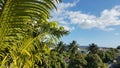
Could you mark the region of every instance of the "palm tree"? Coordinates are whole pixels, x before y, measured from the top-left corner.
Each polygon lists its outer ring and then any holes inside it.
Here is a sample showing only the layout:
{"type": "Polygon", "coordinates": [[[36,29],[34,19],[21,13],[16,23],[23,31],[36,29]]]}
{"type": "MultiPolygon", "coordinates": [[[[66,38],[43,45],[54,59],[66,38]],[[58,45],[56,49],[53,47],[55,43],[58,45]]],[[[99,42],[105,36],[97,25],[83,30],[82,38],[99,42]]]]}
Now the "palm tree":
{"type": "Polygon", "coordinates": [[[91,52],[89,53],[97,53],[98,51],[98,46],[95,44],[93,43],[89,45],[88,50],[89,51],[91,52]]]}
{"type": "Polygon", "coordinates": [[[65,52],[66,51],[66,47],[64,43],[61,41],[58,43],[57,49],[56,47],[57,50],[60,54],[65,52]]]}
{"type": "Polygon", "coordinates": [[[71,44],[70,42],[69,48],[69,52],[72,54],[76,54],[78,49],[78,45],[76,41],[73,40],[71,44]]]}
{"type": "Polygon", "coordinates": [[[65,34],[69,33],[63,29],[65,28],[58,26],[57,22],[49,22],[48,20],[50,17],[50,11],[54,8],[56,8],[55,3],[59,3],[61,1],[59,0],[0,0],[0,65],[2,68],[6,67],[17,68],[31,68],[38,67],[40,63],[41,64],[42,64],[41,57],[42,56],[41,47],[42,45],[42,49],[46,52],[45,53],[49,54],[49,45],[58,39],[65,34]]]}

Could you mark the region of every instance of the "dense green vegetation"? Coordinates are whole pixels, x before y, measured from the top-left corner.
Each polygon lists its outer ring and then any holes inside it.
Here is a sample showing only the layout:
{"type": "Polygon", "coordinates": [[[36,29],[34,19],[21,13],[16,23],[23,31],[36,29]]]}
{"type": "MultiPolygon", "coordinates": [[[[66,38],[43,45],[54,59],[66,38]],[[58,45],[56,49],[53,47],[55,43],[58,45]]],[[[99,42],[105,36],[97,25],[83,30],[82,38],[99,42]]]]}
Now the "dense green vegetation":
{"type": "Polygon", "coordinates": [[[62,2],[59,0],[0,0],[0,67],[4,68],[8,67],[13,68],[33,68],[40,67],[40,65],[42,65],[47,57],[48,56],[45,56],[50,54],[50,50],[49,48],[52,44],[57,42],[61,36],[62,37],[64,34],[68,34],[68,31],[65,31],[63,27],[58,25],[59,24],[55,21],[49,22],[48,20],[50,17],[50,11],[55,8],[56,9],[55,3],[57,3],[62,2]]]}
{"type": "MultiPolygon", "coordinates": [[[[69,45],[67,45],[62,42],[57,43],[62,36],[68,34],[68,31],[64,30],[64,29],[61,25],[60,27],[56,21],[49,22],[48,19],[50,19],[50,11],[53,9],[57,9],[55,4],[62,2],[59,0],[0,0],[0,68],[107,68],[108,66],[107,62],[113,62],[113,61],[118,55],[118,50],[116,49],[111,48],[104,51],[105,50],[100,50],[98,46],[95,44],[91,44],[89,45],[87,53],[84,53],[80,52],[78,48],[79,46],[76,41],[72,41],[69,45]]],[[[116,67],[120,68],[119,67],[119,62],[118,61],[114,63],[116,67]]]]}
{"type": "MultiPolygon", "coordinates": [[[[101,49],[95,44],[94,43],[90,44],[88,48],[86,49],[89,50],[85,53],[80,52],[79,47],[78,49],[79,45],[75,42],[77,41],[72,41],[72,43],[71,43],[68,45],[67,45],[62,42],[58,43],[58,46],[55,48],[51,50],[57,51],[55,52],[57,53],[63,57],[68,59],[67,60],[67,61],[65,59],[61,60],[66,62],[64,65],[67,65],[63,67],[60,68],[67,68],[65,67],[70,68],[108,68],[109,64],[109,62],[114,64],[114,66],[120,66],[119,65],[119,60],[118,62],[114,62],[114,61],[119,54],[118,55],[119,51],[115,48],[111,48],[101,49]],[[62,54],[61,52],[62,50],[62,54]]],[[[116,67],[118,68],[120,67],[116,67]]]]}

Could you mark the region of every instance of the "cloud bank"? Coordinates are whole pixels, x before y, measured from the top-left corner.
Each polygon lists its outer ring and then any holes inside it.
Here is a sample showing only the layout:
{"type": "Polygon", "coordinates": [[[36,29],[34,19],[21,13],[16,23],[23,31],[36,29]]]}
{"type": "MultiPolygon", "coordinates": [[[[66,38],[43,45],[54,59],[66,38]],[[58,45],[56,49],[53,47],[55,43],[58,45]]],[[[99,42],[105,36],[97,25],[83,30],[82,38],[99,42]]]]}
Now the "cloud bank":
{"type": "Polygon", "coordinates": [[[116,30],[111,26],[119,26],[120,24],[120,5],[114,6],[113,8],[109,9],[104,9],[100,14],[100,16],[96,16],[91,14],[83,13],[80,11],[74,11],[70,10],[70,8],[74,8],[79,1],[77,0],[72,3],[62,3],[57,6],[58,8],[57,12],[56,10],[53,10],[51,13],[51,15],[52,15],[54,19],[52,20],[57,20],[60,24],[60,25],[64,26],[66,30],[70,30],[70,31],[75,29],[74,25],[78,25],[80,28],[85,29],[97,28],[98,29],[107,31],[116,30]]]}

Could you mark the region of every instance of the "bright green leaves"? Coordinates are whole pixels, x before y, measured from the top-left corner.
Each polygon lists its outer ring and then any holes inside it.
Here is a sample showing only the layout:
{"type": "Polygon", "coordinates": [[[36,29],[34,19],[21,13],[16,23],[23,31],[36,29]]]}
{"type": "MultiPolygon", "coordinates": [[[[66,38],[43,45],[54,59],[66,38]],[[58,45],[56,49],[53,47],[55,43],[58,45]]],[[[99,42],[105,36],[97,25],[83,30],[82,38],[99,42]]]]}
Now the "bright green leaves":
{"type": "Polygon", "coordinates": [[[57,0],[0,0],[0,37],[0,58],[3,58],[1,59],[0,60],[0,65],[6,65],[7,67],[16,68],[33,68],[38,65],[38,66],[43,63],[41,59],[42,59],[41,57],[46,54],[50,54],[50,51],[49,46],[54,43],[65,34],[69,33],[63,29],[65,28],[59,26],[57,22],[49,22],[48,20],[50,17],[50,12],[53,8],[57,8],[56,7],[55,3],[59,3],[61,1],[57,0]]]}

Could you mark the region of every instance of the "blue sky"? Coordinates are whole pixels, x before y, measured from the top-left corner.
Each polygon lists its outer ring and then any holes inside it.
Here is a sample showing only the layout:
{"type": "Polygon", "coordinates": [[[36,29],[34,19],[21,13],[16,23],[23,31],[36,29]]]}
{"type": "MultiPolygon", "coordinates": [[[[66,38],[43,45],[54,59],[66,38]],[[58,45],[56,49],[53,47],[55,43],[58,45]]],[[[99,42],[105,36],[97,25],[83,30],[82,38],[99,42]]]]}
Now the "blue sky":
{"type": "Polygon", "coordinates": [[[65,29],[70,31],[70,34],[66,36],[65,36],[60,40],[62,40],[66,43],[70,43],[72,40],[76,40],[78,44],[83,45],[88,45],[92,43],[95,43],[99,45],[97,46],[110,47],[118,47],[116,46],[120,45],[120,0],[63,0],[63,2],[61,4],[57,5],[58,9],[57,11],[53,10],[51,14],[53,17],[52,21],[53,20],[57,20],[62,27],[63,25],[65,29]]]}

